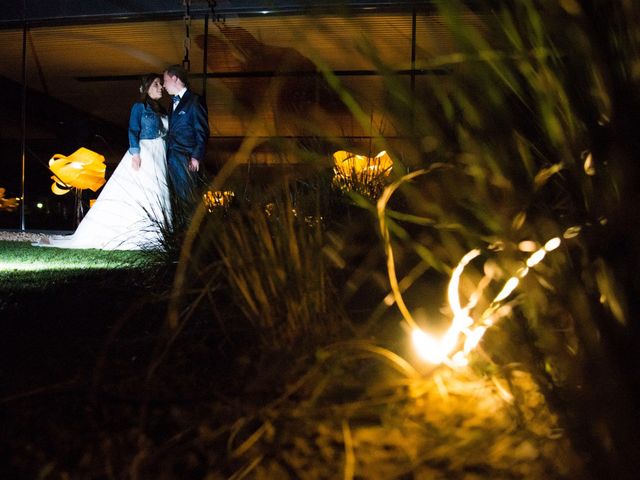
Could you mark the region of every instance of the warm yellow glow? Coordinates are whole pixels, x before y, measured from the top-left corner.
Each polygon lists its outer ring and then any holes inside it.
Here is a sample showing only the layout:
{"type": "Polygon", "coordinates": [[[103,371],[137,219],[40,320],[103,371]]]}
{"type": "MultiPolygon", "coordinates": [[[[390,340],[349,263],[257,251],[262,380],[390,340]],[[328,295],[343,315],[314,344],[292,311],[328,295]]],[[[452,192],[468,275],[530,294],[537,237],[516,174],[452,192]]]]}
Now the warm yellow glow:
{"type": "Polygon", "coordinates": [[[560,238],[556,237],[549,240],[545,243],[544,248],[547,252],[554,250],[560,246],[561,242],[560,238]]]}
{"type": "Polygon", "coordinates": [[[351,176],[354,173],[359,174],[363,172],[369,172],[375,174],[381,174],[388,175],[392,168],[393,164],[392,160],[386,151],[381,151],[374,157],[363,156],[342,150],[334,153],[333,157],[335,165],[334,170],[337,175],[351,176]]]}
{"type": "Polygon", "coordinates": [[[370,198],[377,198],[384,187],[385,179],[391,172],[393,165],[393,161],[386,151],[382,151],[375,156],[371,157],[341,150],[333,153],[334,167],[333,186],[344,192],[356,192],[361,194],[370,198]]]}
{"type": "Polygon", "coordinates": [[[6,192],[5,188],[0,188],[0,210],[9,211],[13,211],[18,207],[19,203],[19,198],[5,198],[5,192],[6,192]]]}
{"type": "Polygon", "coordinates": [[[52,190],[56,195],[62,195],[67,193],[73,188],[80,190],[89,189],[95,192],[105,183],[105,176],[106,168],[104,156],[83,147],[67,157],[61,154],[55,154],[49,161],[49,168],[55,174],[51,178],[53,179],[52,190]]]}
{"type": "MultiPolygon", "coordinates": [[[[561,240],[558,236],[548,240],[541,249],[534,241],[524,241],[519,243],[520,251],[534,251],[519,269],[506,282],[500,291],[485,310],[474,317],[471,312],[477,306],[482,295],[495,276],[495,269],[485,262],[483,275],[464,306],[461,303],[459,291],[461,277],[468,264],[482,253],[480,249],[474,249],[465,254],[453,270],[447,289],[447,298],[452,317],[450,326],[443,335],[436,337],[421,329],[404,301],[395,268],[394,254],[385,212],[386,206],[394,192],[404,183],[432,171],[432,169],[414,171],[385,187],[377,202],[376,207],[380,230],[384,243],[391,291],[385,298],[385,305],[396,304],[409,328],[414,346],[419,356],[426,361],[435,365],[444,364],[452,368],[467,366],[469,353],[478,347],[486,331],[500,319],[510,315],[512,308],[509,304],[502,304],[514,291],[533,266],[543,260],[547,253],[558,248],[561,244],[561,240]]],[[[580,233],[580,227],[574,226],[567,229],[563,234],[563,238],[570,238],[580,233]]]]}
{"type": "MultiPolygon", "coordinates": [[[[495,307],[485,313],[486,317],[477,323],[470,315],[470,311],[477,304],[479,292],[483,290],[490,279],[486,274],[478,285],[483,287],[475,291],[464,308],[461,304],[459,294],[460,279],[464,270],[471,261],[480,255],[480,250],[475,249],[465,254],[453,271],[451,275],[447,293],[448,301],[453,317],[450,327],[441,338],[436,338],[416,327],[412,331],[413,343],[420,357],[434,365],[445,364],[451,367],[462,367],[468,365],[468,354],[477,347],[488,328],[494,324],[496,320],[509,314],[512,309],[508,306],[499,306],[518,286],[521,280],[530,272],[530,268],[542,261],[548,252],[560,247],[561,241],[559,237],[554,237],[546,242],[543,248],[537,249],[525,262],[525,266],[519,269],[516,275],[509,278],[501,290],[491,303],[495,307]],[[461,337],[465,337],[463,344],[460,348],[461,337]]],[[[520,243],[521,250],[528,250],[536,243],[528,241],[520,243]]]]}
{"type": "Polygon", "coordinates": [[[430,363],[435,364],[439,364],[444,362],[450,352],[448,349],[450,342],[442,341],[445,339],[439,339],[417,328],[412,331],[412,337],[413,343],[419,356],[430,363]]]}
{"type": "Polygon", "coordinates": [[[583,167],[586,174],[590,176],[594,176],[596,173],[595,164],[591,152],[585,152],[583,153],[584,161],[583,167]]]}
{"type": "Polygon", "coordinates": [[[479,326],[468,332],[467,337],[464,344],[464,352],[467,353],[473,350],[479,343],[487,329],[487,327],[479,326]]]}
{"type": "Polygon", "coordinates": [[[460,304],[458,289],[459,289],[459,282],[463,271],[470,261],[480,255],[481,251],[478,249],[474,249],[464,255],[452,273],[447,292],[448,294],[448,301],[453,313],[454,319],[465,314],[460,304]]]}
{"type": "Polygon", "coordinates": [[[450,365],[456,367],[462,367],[467,366],[469,362],[467,357],[462,351],[458,351],[452,356],[451,360],[450,365]]]}
{"type": "Polygon", "coordinates": [[[515,289],[519,283],[519,278],[515,277],[511,277],[506,283],[503,288],[493,301],[495,302],[499,302],[503,300],[509,296],[515,289]]]}
{"type": "Polygon", "coordinates": [[[578,226],[574,226],[569,228],[563,233],[563,238],[568,239],[576,237],[580,232],[582,227],[578,226]]]}
{"type": "Polygon", "coordinates": [[[533,241],[523,241],[518,244],[518,248],[520,251],[527,252],[531,252],[535,251],[538,247],[537,243],[533,241]]]}
{"type": "Polygon", "coordinates": [[[235,196],[235,193],[232,191],[207,191],[203,196],[203,200],[209,212],[211,212],[216,208],[226,206],[228,206],[232,200],[235,196]]]}
{"type": "Polygon", "coordinates": [[[529,272],[529,267],[527,266],[520,268],[517,272],[516,276],[519,278],[524,278],[529,272]]]}
{"type": "Polygon", "coordinates": [[[535,252],[527,259],[526,264],[530,268],[540,263],[547,253],[543,247],[542,249],[540,249],[535,252]]]}

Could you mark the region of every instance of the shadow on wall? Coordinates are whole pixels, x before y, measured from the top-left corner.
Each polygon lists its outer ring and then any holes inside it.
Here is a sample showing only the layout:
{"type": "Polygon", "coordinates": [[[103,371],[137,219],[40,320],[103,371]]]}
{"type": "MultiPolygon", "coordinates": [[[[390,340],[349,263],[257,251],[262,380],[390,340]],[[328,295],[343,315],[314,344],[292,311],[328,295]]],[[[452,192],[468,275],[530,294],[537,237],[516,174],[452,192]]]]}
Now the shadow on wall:
{"type": "MultiPolygon", "coordinates": [[[[329,114],[338,115],[345,115],[347,111],[338,96],[331,88],[316,68],[315,64],[296,49],[265,44],[257,39],[243,27],[223,25],[217,25],[220,34],[208,34],[208,71],[213,72],[228,72],[233,75],[219,79],[233,95],[237,105],[247,114],[255,114],[267,109],[271,109],[276,120],[293,129],[293,134],[304,135],[303,126],[291,122],[301,119],[312,120],[317,117],[329,114]]],[[[205,35],[198,35],[195,40],[198,46],[204,49],[205,35]]]]}

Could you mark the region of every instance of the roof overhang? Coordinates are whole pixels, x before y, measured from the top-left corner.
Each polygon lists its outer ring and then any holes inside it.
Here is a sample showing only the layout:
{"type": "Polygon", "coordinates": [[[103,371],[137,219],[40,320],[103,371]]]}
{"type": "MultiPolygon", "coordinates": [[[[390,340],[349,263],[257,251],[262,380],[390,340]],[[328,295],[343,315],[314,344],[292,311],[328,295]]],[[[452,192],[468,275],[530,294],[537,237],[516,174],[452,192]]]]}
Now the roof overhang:
{"type": "MultiPolygon", "coordinates": [[[[86,23],[120,20],[124,21],[181,17],[185,14],[184,0],[108,0],[97,2],[82,0],[14,0],[5,3],[0,11],[0,28],[14,28],[26,22],[32,25],[43,24],[86,23]]],[[[404,10],[420,7],[428,7],[434,1],[424,0],[401,0],[397,1],[381,0],[279,0],[275,1],[255,0],[193,0],[188,2],[190,16],[201,17],[214,14],[222,17],[251,16],[298,13],[322,10],[380,10],[399,9],[404,10]]]]}

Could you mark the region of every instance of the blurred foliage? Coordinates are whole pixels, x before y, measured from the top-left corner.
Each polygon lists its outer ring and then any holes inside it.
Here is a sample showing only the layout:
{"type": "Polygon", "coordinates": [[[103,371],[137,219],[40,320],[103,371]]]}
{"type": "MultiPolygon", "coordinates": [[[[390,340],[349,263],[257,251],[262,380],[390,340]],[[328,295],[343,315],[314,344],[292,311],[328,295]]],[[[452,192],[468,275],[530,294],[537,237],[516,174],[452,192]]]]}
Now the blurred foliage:
{"type": "MultiPolygon", "coordinates": [[[[168,319],[141,383],[135,379],[117,385],[95,382],[94,388],[124,400],[125,408],[102,402],[100,414],[87,412],[87,424],[127,413],[136,418],[135,427],[121,427],[88,446],[74,468],[83,474],[99,464],[109,475],[136,478],[596,478],[634,478],[640,431],[635,409],[640,397],[635,351],[640,341],[634,296],[638,291],[639,230],[636,206],[640,145],[635,132],[640,102],[639,15],[637,3],[587,0],[488,2],[470,9],[461,0],[435,3],[433,15],[445,26],[455,48],[448,54],[421,53],[423,69],[445,69],[447,77],[431,76],[409,83],[381,59],[366,32],[355,40],[357,50],[383,75],[385,98],[384,121],[403,133],[401,142],[376,128],[358,91],[343,84],[318,54],[313,58],[326,80],[363,130],[372,132],[371,151],[386,150],[395,163],[388,179],[397,186],[378,219],[374,195],[334,191],[326,171],[327,150],[312,151],[313,141],[293,153],[314,164],[311,174],[297,182],[278,181],[259,191],[236,191],[231,207],[209,211],[203,205],[184,219],[176,277],[168,299],[168,319]],[[393,265],[403,300],[423,329],[445,330],[452,317],[444,292],[453,269],[468,250],[481,249],[483,262],[470,264],[459,284],[463,299],[469,300],[484,277],[492,280],[476,307],[481,311],[526,259],[522,241],[538,246],[566,232],[563,243],[531,271],[504,303],[510,313],[489,329],[466,369],[424,365],[414,352],[389,286],[388,271],[393,265]]],[[[230,172],[247,161],[258,141],[249,137],[211,183],[211,191],[226,190],[230,172]]],[[[35,450],[41,476],[72,471],[43,449],[35,450]]],[[[129,365],[114,355],[112,371],[125,372],[129,365]]],[[[332,138],[334,150],[351,148],[332,138]]]]}

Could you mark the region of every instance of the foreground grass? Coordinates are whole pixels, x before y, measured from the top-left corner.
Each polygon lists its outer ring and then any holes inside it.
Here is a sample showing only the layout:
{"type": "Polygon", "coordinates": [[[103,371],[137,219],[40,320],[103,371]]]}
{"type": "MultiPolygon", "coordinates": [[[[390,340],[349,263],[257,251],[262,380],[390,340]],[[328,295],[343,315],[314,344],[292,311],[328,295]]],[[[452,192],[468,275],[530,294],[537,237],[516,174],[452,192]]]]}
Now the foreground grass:
{"type": "Polygon", "coordinates": [[[150,375],[165,322],[166,283],[149,257],[120,252],[56,251],[3,242],[2,261],[14,260],[13,268],[3,273],[3,301],[0,343],[5,373],[0,381],[0,410],[8,414],[0,448],[9,453],[9,474],[34,478],[334,478],[357,471],[362,478],[401,478],[412,473],[427,478],[565,478],[582,468],[531,379],[522,372],[513,382],[513,389],[528,397],[526,404],[515,404],[501,396],[500,389],[481,372],[466,371],[462,377],[445,372],[435,377],[423,376],[409,368],[399,370],[391,352],[364,341],[340,339],[312,348],[301,344],[270,350],[235,322],[229,307],[217,292],[214,300],[225,323],[222,327],[208,315],[194,315],[177,338],[159,367],[150,375]],[[32,266],[45,261],[61,268],[19,270],[19,262],[32,266]]]}

